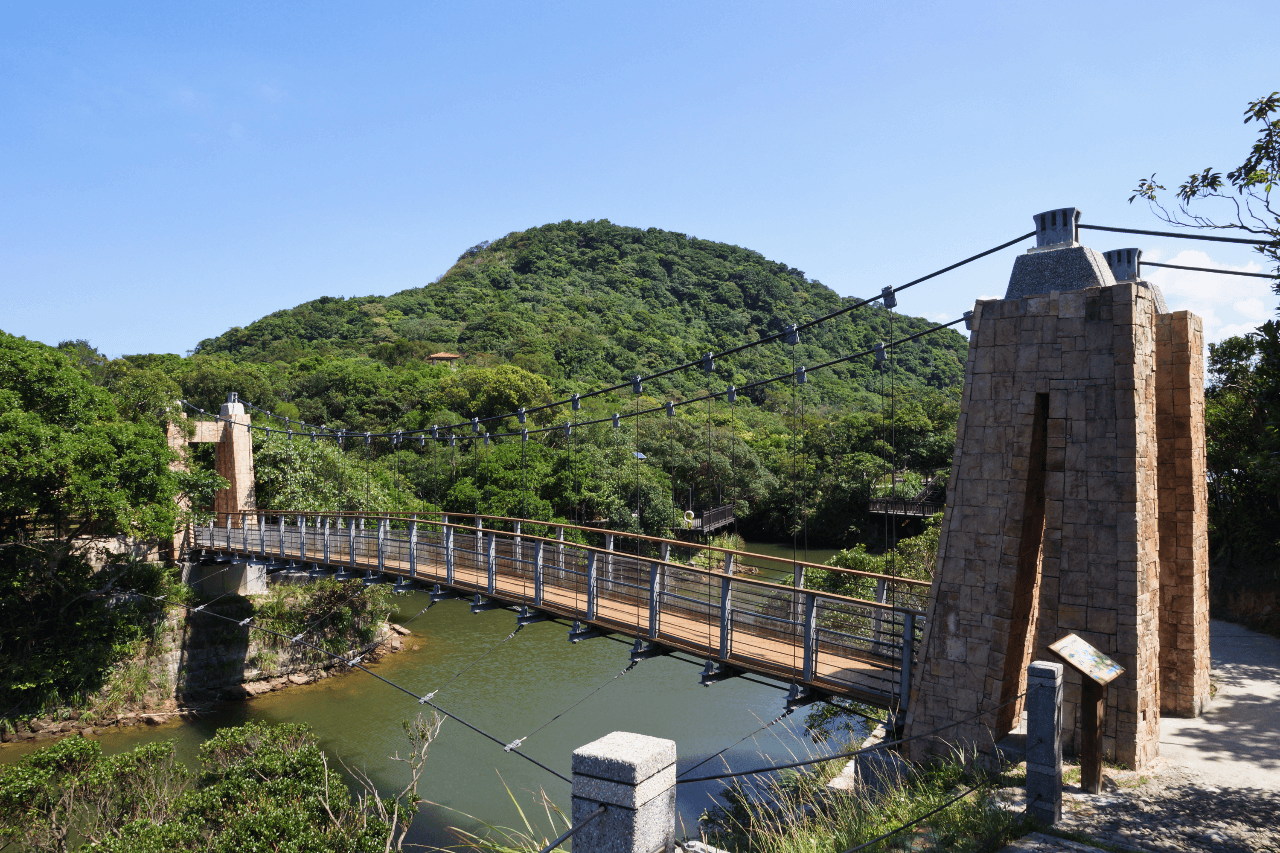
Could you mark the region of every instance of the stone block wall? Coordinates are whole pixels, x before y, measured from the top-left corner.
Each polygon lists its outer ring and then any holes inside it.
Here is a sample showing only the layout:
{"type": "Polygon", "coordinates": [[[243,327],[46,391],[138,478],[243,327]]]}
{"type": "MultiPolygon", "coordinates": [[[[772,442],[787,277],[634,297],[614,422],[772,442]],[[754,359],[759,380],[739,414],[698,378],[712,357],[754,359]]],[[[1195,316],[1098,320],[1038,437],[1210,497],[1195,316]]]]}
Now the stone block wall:
{"type": "MultiPolygon", "coordinates": [[[[187,437],[176,425],[170,425],[167,432],[168,445],[183,458],[172,464],[176,470],[185,466],[185,449],[188,444],[203,443],[216,443],[215,464],[217,473],[228,481],[229,487],[215,492],[214,512],[218,526],[226,526],[228,514],[256,509],[252,438],[251,433],[247,426],[250,420],[241,402],[222,404],[220,415],[225,420],[196,422],[191,436],[187,437]]],[[[177,532],[169,557],[175,559],[189,543],[187,532],[177,532]]]]}
{"type": "Polygon", "coordinates": [[[1203,382],[1203,332],[1201,319],[1184,310],[1156,317],[1157,401],[1157,428],[1159,447],[1159,510],[1161,618],[1160,629],[1160,683],[1161,711],[1176,716],[1198,716],[1209,700],[1209,601],[1206,466],[1203,382]]]}
{"type": "MultiPolygon", "coordinates": [[[[1108,690],[1104,750],[1108,758],[1141,769],[1155,757],[1158,743],[1161,675],[1160,449],[1157,406],[1157,320],[1153,289],[1128,282],[1059,293],[979,302],[975,308],[954,463],[924,641],[909,706],[906,736],[922,734],[1008,702],[1008,707],[947,730],[940,739],[986,753],[1017,721],[1028,662],[1054,658],[1047,645],[1074,632],[1119,662],[1127,670],[1108,690]]],[[[1080,676],[1069,668],[1064,691],[1064,737],[1069,751],[1079,740],[1080,676]]],[[[909,742],[910,757],[918,760],[944,748],[939,738],[909,742]]],[[[1202,479],[1181,481],[1189,491],[1205,490],[1202,479]]]]}

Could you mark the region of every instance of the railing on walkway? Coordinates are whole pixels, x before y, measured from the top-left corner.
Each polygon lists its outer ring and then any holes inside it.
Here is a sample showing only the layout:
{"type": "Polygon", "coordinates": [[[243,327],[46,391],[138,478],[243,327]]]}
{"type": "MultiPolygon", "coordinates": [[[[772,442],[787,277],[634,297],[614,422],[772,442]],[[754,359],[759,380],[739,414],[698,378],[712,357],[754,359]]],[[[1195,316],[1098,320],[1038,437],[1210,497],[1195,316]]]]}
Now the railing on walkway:
{"type": "Polygon", "coordinates": [[[691,529],[709,533],[733,523],[735,518],[733,504],[729,504],[707,509],[696,513],[692,523],[691,529]]]}
{"type": "Polygon", "coordinates": [[[555,523],[486,516],[319,513],[240,513],[224,516],[223,525],[197,528],[194,547],[247,556],[294,561],[336,569],[340,576],[374,579],[386,575],[429,583],[578,621],[577,629],[608,631],[704,657],[717,666],[754,672],[893,709],[903,709],[922,630],[928,582],[829,567],[678,541],[555,523]],[[876,600],[804,589],[804,572],[817,569],[842,576],[876,600]]]}
{"type": "Polygon", "coordinates": [[[944,503],[907,499],[874,499],[870,501],[869,511],[874,514],[889,515],[913,518],[926,518],[943,511],[945,507],[944,503]]]}

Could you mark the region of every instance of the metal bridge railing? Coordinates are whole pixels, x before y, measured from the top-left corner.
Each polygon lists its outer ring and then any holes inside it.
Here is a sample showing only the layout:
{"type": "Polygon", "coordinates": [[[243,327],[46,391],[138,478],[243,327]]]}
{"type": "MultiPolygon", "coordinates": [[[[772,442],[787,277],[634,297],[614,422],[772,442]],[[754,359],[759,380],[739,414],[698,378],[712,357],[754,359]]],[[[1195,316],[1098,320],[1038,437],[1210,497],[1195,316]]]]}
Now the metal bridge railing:
{"type": "Polygon", "coordinates": [[[540,610],[700,656],[734,668],[753,671],[892,708],[903,708],[922,630],[927,582],[826,567],[822,569],[874,580],[876,601],[795,586],[796,570],[787,579],[765,574],[745,560],[755,555],[681,542],[593,531],[603,544],[587,543],[584,527],[470,516],[390,516],[301,513],[246,513],[226,515],[222,525],[195,529],[196,547],[242,555],[330,567],[344,576],[409,578],[540,610]],[[631,553],[617,549],[620,537],[636,549],[631,553]],[[890,588],[896,588],[896,603],[885,602],[890,588]]]}

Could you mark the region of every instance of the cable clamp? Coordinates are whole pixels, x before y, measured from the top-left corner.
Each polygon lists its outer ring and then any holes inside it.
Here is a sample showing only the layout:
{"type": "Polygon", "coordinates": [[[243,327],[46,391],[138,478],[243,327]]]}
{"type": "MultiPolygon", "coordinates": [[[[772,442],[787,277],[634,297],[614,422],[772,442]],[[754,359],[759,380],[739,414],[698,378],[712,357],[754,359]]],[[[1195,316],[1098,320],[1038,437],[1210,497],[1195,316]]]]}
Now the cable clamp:
{"type": "Polygon", "coordinates": [[[199,612],[203,610],[207,605],[208,604],[203,604],[201,605],[196,607],[192,609],[192,612],[199,612]]]}
{"type": "Polygon", "coordinates": [[[503,747],[505,752],[510,752],[519,747],[523,743],[526,738],[520,738],[515,740],[509,744],[503,747]]]}
{"type": "Polygon", "coordinates": [[[424,696],[419,699],[419,704],[429,704],[431,699],[438,693],[438,689],[424,696]]]}
{"type": "Polygon", "coordinates": [[[350,660],[345,662],[348,667],[354,667],[360,663],[363,658],[363,655],[359,655],[354,658],[350,660]]]}
{"type": "Polygon", "coordinates": [[[295,644],[301,641],[305,634],[305,631],[291,638],[291,644],[295,644]]]}
{"type": "Polygon", "coordinates": [[[243,620],[238,623],[240,627],[248,626],[251,621],[255,617],[251,616],[243,620]]]}

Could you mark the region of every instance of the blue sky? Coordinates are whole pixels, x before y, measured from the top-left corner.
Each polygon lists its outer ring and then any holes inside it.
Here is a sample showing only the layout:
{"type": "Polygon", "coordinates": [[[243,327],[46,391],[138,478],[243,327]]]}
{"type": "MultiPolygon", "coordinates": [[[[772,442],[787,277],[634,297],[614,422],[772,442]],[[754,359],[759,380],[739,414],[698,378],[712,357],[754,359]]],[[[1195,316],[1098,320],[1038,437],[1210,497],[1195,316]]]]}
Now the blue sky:
{"type": "MultiPolygon", "coordinates": [[[[431,282],[478,241],[551,221],[606,218],[619,224],[664,228],[745,246],[801,269],[843,294],[870,294],[1024,233],[1036,211],[1075,204],[1092,223],[1160,228],[1145,206],[1125,202],[1138,178],[1155,172],[1168,186],[1203,166],[1235,167],[1256,134],[1240,122],[1245,103],[1280,87],[1267,34],[1280,25],[1280,2],[1233,3],[425,3],[4,3],[0,16],[0,329],[46,342],[85,337],[109,354],[188,351],[206,337],[320,295],[386,294],[431,282]]],[[[1171,306],[1203,314],[1212,340],[1274,317],[1276,298],[1262,279],[1153,272],[1171,306]]],[[[1014,249],[901,295],[900,311],[951,320],[980,297],[1003,296],[1014,249]]],[[[1092,233],[1084,240],[1099,251],[1138,244],[1149,260],[1264,270],[1247,248],[1092,233]]]]}

